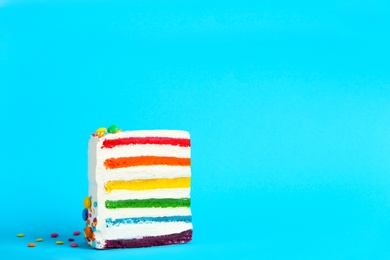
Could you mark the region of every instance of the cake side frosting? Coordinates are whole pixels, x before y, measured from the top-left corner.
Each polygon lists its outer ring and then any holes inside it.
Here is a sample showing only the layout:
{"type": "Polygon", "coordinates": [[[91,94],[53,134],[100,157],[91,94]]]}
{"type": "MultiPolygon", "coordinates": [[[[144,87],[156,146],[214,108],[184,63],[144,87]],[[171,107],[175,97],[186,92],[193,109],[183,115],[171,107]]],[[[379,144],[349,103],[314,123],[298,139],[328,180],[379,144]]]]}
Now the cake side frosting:
{"type": "Polygon", "coordinates": [[[189,242],[192,238],[192,216],[190,208],[190,180],[191,176],[190,161],[190,137],[188,132],[175,130],[149,130],[145,131],[130,131],[107,134],[96,134],[89,139],[88,161],[89,196],[85,199],[83,216],[86,221],[85,237],[89,245],[98,249],[118,247],[138,247],[173,244],[189,242]]]}

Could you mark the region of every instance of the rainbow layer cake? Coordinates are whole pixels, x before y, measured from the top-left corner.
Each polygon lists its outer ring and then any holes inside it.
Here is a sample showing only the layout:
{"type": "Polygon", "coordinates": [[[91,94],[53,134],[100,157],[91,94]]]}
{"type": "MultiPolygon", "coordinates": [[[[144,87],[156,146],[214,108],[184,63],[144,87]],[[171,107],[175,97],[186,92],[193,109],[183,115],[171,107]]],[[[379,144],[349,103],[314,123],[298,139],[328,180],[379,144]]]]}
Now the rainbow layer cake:
{"type": "Polygon", "coordinates": [[[99,249],[111,248],[144,247],[184,243],[192,240],[192,216],[190,208],[190,180],[191,176],[190,159],[190,135],[187,131],[167,130],[121,131],[115,124],[107,129],[103,128],[97,130],[90,138],[88,146],[88,178],[89,182],[88,195],[84,200],[83,218],[86,222],[84,236],[91,247],[99,249]]]}

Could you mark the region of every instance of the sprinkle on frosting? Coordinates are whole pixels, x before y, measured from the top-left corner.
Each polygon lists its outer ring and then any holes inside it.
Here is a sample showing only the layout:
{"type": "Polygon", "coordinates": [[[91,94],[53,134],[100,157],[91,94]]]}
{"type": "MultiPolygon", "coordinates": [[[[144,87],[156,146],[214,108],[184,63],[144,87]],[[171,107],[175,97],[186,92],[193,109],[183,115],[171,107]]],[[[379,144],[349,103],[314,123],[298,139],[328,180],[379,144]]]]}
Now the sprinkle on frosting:
{"type": "Polygon", "coordinates": [[[88,217],[88,210],[87,209],[83,209],[82,214],[82,219],[85,221],[87,221],[88,217]]]}
{"type": "Polygon", "coordinates": [[[107,133],[107,129],[102,127],[103,128],[98,128],[95,132],[96,136],[101,137],[105,135],[107,133]]]}
{"type": "Polygon", "coordinates": [[[84,200],[84,208],[88,209],[89,207],[90,209],[92,202],[91,204],[91,199],[87,196],[84,200]]]}
{"type": "Polygon", "coordinates": [[[97,129],[92,135],[94,137],[99,137],[99,138],[104,136],[108,134],[112,134],[122,132],[121,128],[120,130],[118,126],[119,125],[113,124],[108,129],[103,127],[97,129]]]}
{"type": "Polygon", "coordinates": [[[113,133],[123,132],[121,131],[123,130],[119,129],[118,125],[114,124],[115,125],[111,125],[108,129],[107,132],[112,134],[113,133]]]}

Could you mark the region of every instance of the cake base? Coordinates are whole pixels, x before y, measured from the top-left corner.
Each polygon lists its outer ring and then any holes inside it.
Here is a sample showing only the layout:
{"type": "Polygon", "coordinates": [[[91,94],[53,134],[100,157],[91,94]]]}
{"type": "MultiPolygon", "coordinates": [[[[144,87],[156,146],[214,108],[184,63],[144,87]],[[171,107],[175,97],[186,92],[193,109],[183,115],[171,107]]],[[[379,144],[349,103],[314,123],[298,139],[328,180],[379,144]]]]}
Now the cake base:
{"type": "Polygon", "coordinates": [[[179,244],[188,242],[192,240],[192,230],[187,230],[180,233],[172,234],[168,235],[158,236],[145,237],[138,239],[126,239],[110,240],[106,240],[104,248],[128,248],[147,247],[167,245],[175,244],[179,244]]]}

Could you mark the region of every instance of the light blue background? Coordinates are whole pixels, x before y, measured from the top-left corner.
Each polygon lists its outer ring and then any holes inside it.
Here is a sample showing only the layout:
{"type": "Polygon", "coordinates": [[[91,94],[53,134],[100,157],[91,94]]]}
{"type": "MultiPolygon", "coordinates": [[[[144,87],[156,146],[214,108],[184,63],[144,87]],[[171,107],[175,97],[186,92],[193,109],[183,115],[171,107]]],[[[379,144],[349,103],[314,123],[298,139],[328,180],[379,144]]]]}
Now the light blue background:
{"type": "Polygon", "coordinates": [[[0,162],[1,176],[0,253],[2,259],[166,259],[208,258],[309,259],[390,259],[390,245],[390,4],[386,1],[327,1],[319,3],[311,1],[192,1],[167,0],[163,1],[86,1],[29,1],[0,1],[0,131],[1,137],[0,162]],[[101,251],[91,250],[77,237],[80,247],[57,246],[49,235],[56,231],[64,241],[76,230],[82,230],[84,223],[81,218],[82,202],[87,193],[87,144],[89,136],[97,127],[107,127],[114,122],[124,130],[143,129],[182,129],[190,131],[192,144],[192,202],[194,234],[191,244],[153,248],[101,251]],[[41,236],[46,240],[32,249],[25,245],[41,236]],[[25,238],[17,238],[16,233],[26,233],[25,238]]]}

